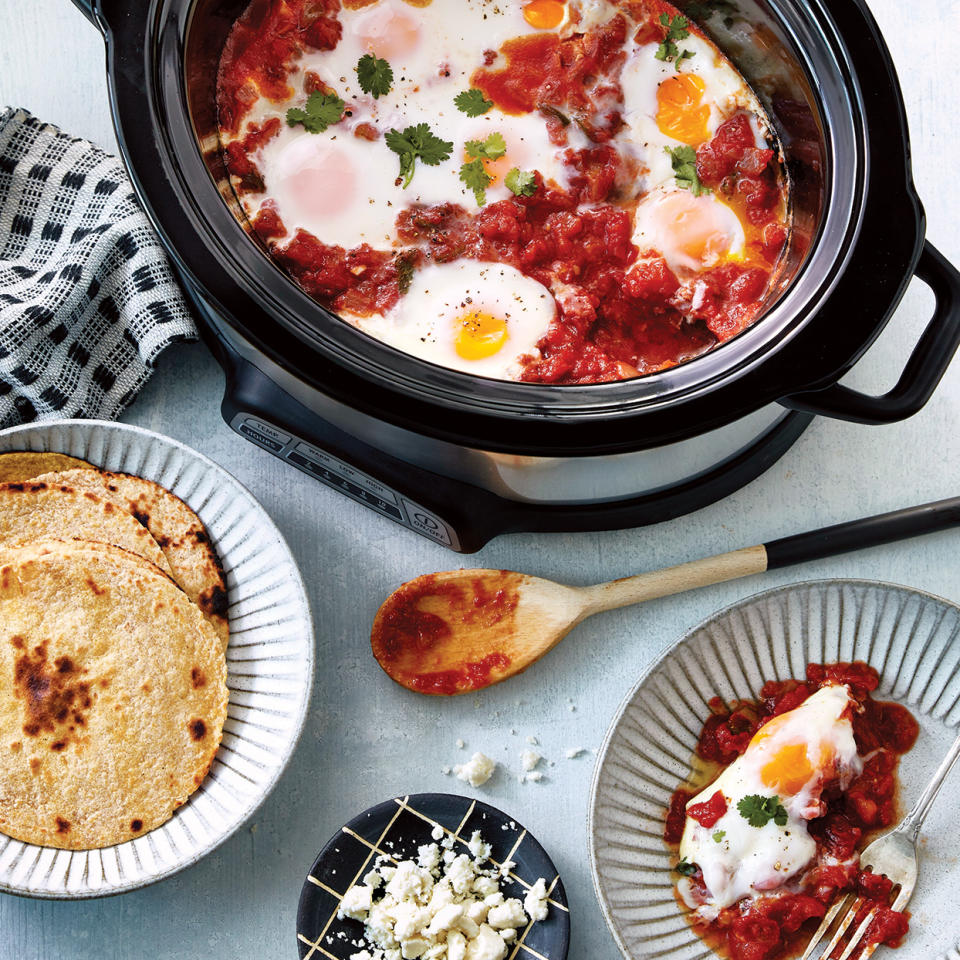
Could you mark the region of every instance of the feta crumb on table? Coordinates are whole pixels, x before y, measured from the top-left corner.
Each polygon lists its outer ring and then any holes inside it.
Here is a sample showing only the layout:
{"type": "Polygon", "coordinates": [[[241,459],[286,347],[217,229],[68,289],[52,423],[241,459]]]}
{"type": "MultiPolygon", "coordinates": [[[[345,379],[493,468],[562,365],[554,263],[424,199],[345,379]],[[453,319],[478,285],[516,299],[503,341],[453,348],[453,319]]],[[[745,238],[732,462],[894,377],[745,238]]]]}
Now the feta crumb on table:
{"type": "Polygon", "coordinates": [[[576,758],[586,752],[584,748],[580,747],[570,748],[565,751],[565,757],[568,759],[572,759],[576,758]]]}
{"type": "Polygon", "coordinates": [[[542,758],[540,754],[532,750],[524,750],[521,755],[521,763],[522,769],[526,772],[532,771],[538,765],[542,758]]]}
{"type": "Polygon", "coordinates": [[[480,752],[475,752],[467,763],[454,766],[454,772],[457,778],[475,787],[480,787],[490,779],[496,767],[496,763],[492,759],[480,752]]]}

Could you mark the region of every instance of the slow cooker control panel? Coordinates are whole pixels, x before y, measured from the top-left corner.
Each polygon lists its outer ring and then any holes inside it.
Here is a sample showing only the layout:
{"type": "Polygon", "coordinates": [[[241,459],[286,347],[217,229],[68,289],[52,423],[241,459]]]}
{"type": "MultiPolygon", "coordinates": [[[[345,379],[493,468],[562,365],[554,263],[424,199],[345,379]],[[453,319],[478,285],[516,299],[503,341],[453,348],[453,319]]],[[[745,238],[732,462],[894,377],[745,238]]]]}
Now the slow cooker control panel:
{"type": "Polygon", "coordinates": [[[242,412],[236,414],[230,422],[231,427],[245,438],[357,502],[433,541],[454,550],[459,550],[460,544],[455,531],[436,514],[343,460],[276,427],[260,418],[242,412]]]}

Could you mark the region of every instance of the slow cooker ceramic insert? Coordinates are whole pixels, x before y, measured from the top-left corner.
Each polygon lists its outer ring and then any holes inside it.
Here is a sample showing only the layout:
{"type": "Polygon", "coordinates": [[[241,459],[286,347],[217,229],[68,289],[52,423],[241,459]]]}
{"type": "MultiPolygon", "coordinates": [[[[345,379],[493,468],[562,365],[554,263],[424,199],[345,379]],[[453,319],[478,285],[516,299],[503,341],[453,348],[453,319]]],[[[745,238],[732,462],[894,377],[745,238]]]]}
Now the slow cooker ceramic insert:
{"type": "Polygon", "coordinates": [[[730,342],[687,364],[634,380],[586,386],[555,386],[490,380],[434,366],[369,337],[315,303],[272,263],[244,223],[221,160],[215,122],[215,74],[226,34],[249,0],[73,0],[105,35],[111,102],[118,138],[131,177],[193,300],[205,337],[227,373],[224,419],[250,441],[383,515],[457,551],[471,552],[502,532],[623,528],[668,519],[716,501],[758,476],[785,452],[817,414],[874,425],[907,418],[927,402],[960,343],[960,275],[924,238],[924,215],[912,185],[906,120],[895,72],[877,25],[860,0],[728,0],[676,4],[691,14],[750,82],[779,130],[791,182],[794,231],[785,266],[762,319],[730,342]],[[937,300],[934,313],[892,391],[869,397],[837,383],[881,333],[914,273],[931,286],[937,300]]]}

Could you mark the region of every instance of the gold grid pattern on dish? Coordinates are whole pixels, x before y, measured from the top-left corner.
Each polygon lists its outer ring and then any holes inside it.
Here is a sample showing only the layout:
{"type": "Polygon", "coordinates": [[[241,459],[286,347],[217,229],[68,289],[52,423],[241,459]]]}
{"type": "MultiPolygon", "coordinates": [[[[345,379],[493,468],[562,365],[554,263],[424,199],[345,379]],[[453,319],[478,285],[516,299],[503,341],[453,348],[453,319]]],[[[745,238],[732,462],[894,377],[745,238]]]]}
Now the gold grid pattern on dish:
{"type": "MultiPolygon", "coordinates": [[[[340,830],[369,849],[366,857],[347,888],[354,886],[367,870],[368,865],[375,854],[397,864],[398,860],[381,846],[400,814],[405,810],[452,837],[454,841],[467,846],[467,842],[460,836],[460,832],[469,820],[476,807],[476,800],[472,800],[456,831],[450,831],[432,818],[410,806],[407,794],[402,798],[394,798],[397,809],[375,843],[371,843],[346,825],[340,830]]],[[[325,949],[321,943],[334,920],[345,893],[340,893],[310,874],[306,879],[336,899],[336,905],[315,940],[311,941],[298,931],[296,938],[310,948],[302,960],[311,960],[317,955],[333,960],[341,960],[325,949]]],[[[521,950],[535,960],[550,960],[523,942],[536,921],[530,920],[518,938],[507,960],[514,960],[521,950]]],[[[557,874],[549,884],[547,902],[556,909],[569,913],[568,908],[549,897],[560,878],[557,874]]],[[[504,861],[509,862],[529,832],[524,827],[504,861]]],[[[529,891],[531,885],[509,870],[504,875],[529,891]]],[[[490,858],[486,859],[501,871],[502,863],[490,858]]]]}

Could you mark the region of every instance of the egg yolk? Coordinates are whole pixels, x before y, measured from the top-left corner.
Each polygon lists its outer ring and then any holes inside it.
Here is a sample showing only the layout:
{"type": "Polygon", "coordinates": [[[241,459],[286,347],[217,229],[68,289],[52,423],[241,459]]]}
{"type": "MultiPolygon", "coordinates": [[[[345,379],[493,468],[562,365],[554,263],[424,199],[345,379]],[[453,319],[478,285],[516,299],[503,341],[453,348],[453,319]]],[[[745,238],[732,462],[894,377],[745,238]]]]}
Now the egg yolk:
{"type": "Polygon", "coordinates": [[[559,0],[531,0],[523,7],[523,16],[527,23],[536,29],[547,30],[555,29],[563,22],[565,15],[565,4],[559,0]]]}
{"type": "Polygon", "coordinates": [[[279,156],[276,168],[276,183],[286,197],[291,209],[299,210],[313,217],[334,217],[346,213],[354,204],[356,192],[356,175],[346,155],[334,145],[319,138],[307,135],[297,139],[279,156]]]}
{"type": "Polygon", "coordinates": [[[457,354],[462,358],[468,360],[480,360],[494,355],[501,349],[508,337],[506,321],[496,316],[478,311],[472,311],[455,320],[456,337],[455,346],[457,354]]]}
{"type": "Polygon", "coordinates": [[[679,253],[704,266],[710,266],[722,259],[732,259],[732,248],[736,241],[736,215],[727,207],[708,194],[696,198],[688,191],[678,191],[668,194],[658,202],[655,214],[662,231],[670,237],[673,251],[679,253]]]}
{"type": "Polygon", "coordinates": [[[705,87],[705,81],[694,73],[679,73],[666,79],[659,85],[657,92],[658,109],[656,117],[658,128],[667,136],[693,146],[697,146],[709,139],[708,123],[710,116],[710,105],[701,103],[705,87]]]}
{"type": "MultiPolygon", "coordinates": [[[[814,765],[809,758],[811,746],[806,743],[784,743],[760,769],[761,781],[782,797],[796,796],[810,781],[816,772],[829,773],[835,761],[834,752],[827,743],[820,743],[818,762],[814,765]]],[[[775,737],[783,728],[782,718],[775,718],[760,729],[751,742],[747,752],[775,737]]]]}
{"type": "Polygon", "coordinates": [[[389,60],[405,56],[413,52],[419,43],[420,37],[420,28],[413,17],[401,10],[396,10],[387,4],[377,6],[357,22],[353,31],[364,48],[379,57],[389,60]]]}

